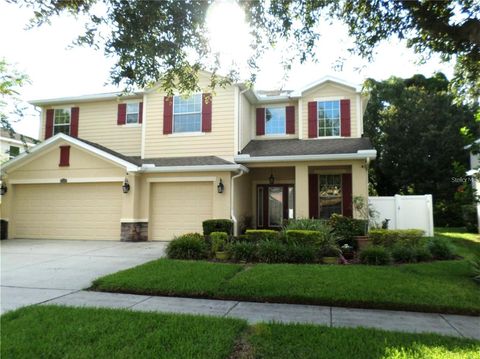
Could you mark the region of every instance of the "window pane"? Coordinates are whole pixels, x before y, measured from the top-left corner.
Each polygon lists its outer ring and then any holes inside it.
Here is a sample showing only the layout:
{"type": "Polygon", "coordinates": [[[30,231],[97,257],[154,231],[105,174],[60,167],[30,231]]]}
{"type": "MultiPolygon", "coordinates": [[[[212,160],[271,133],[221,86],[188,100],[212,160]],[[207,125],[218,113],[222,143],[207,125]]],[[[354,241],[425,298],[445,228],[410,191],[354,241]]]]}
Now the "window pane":
{"type": "Polygon", "coordinates": [[[132,124],[138,123],[138,113],[134,113],[136,114],[127,114],[126,119],[126,123],[128,124],[132,124]]]}
{"type": "Polygon", "coordinates": [[[20,148],[16,146],[10,146],[9,150],[9,154],[10,158],[12,158],[18,156],[20,152],[20,148]]]}
{"type": "Polygon", "coordinates": [[[187,114],[183,115],[175,114],[174,117],[174,132],[197,132],[201,131],[201,114],[187,114]]]}
{"type": "Polygon", "coordinates": [[[340,136],[340,101],[324,101],[317,103],[318,127],[318,136],[340,136]]]}
{"type": "Polygon", "coordinates": [[[285,128],[286,124],[286,113],[284,107],[277,108],[266,108],[265,119],[266,122],[265,131],[266,134],[285,134],[286,130],[285,128]]]}
{"type": "Polygon", "coordinates": [[[68,135],[70,134],[70,126],[68,125],[55,125],[53,129],[53,134],[56,135],[58,133],[64,133],[68,135]]]}
{"type": "Polygon", "coordinates": [[[54,114],[54,124],[69,124],[70,122],[70,110],[66,109],[55,109],[54,114]]]}
{"type": "Polygon", "coordinates": [[[319,212],[320,218],[324,218],[326,219],[330,218],[332,214],[336,213],[341,214],[342,212],[342,196],[341,179],[341,175],[319,175],[319,212]]]}
{"type": "Polygon", "coordinates": [[[269,199],[268,205],[269,203],[269,214],[268,212],[269,225],[270,227],[281,226],[283,221],[283,187],[269,187],[268,190],[269,199]]]}
{"type": "Polygon", "coordinates": [[[196,94],[188,97],[176,96],[174,98],[174,113],[177,114],[187,113],[200,112],[201,110],[202,94],[196,94]]]}
{"type": "Polygon", "coordinates": [[[138,113],[139,105],[138,103],[127,103],[127,110],[126,108],[127,114],[138,113]]]}

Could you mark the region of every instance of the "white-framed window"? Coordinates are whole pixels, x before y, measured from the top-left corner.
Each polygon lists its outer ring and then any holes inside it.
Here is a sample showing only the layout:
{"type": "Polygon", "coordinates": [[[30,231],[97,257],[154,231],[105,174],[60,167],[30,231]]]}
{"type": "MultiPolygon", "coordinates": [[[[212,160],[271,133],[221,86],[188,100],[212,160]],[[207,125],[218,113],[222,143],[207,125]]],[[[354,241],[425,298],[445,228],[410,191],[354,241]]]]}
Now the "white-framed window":
{"type": "Polygon", "coordinates": [[[326,175],[319,175],[319,218],[329,219],[333,213],[342,214],[342,176],[335,174],[330,174],[326,175]]]}
{"type": "Polygon", "coordinates": [[[286,134],[286,112],[285,107],[267,107],[265,110],[265,135],[282,135],[286,134]]]}
{"type": "Polygon", "coordinates": [[[340,100],[334,100],[332,101],[318,101],[317,104],[318,131],[318,136],[323,137],[340,136],[340,100]]]}
{"type": "Polygon", "coordinates": [[[68,135],[70,135],[71,113],[71,109],[69,108],[59,108],[54,110],[53,132],[53,136],[59,133],[64,133],[68,135]]]}
{"type": "Polygon", "coordinates": [[[20,147],[16,146],[9,146],[9,152],[8,150],[9,158],[11,159],[19,155],[20,153],[20,147]]]}
{"type": "Polygon", "coordinates": [[[127,103],[126,106],[126,124],[138,124],[139,122],[139,103],[127,103]]]}
{"type": "Polygon", "coordinates": [[[202,120],[202,95],[200,92],[199,94],[195,94],[188,97],[178,96],[174,96],[173,103],[173,133],[190,132],[201,132],[202,120]]]}

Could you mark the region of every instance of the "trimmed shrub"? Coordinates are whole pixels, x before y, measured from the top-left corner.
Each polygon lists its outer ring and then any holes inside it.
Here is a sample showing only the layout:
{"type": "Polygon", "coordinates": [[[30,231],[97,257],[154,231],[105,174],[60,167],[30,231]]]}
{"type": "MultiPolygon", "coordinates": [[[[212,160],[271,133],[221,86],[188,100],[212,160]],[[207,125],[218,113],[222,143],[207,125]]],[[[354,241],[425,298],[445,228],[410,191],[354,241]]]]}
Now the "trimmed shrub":
{"type": "Polygon", "coordinates": [[[256,254],[257,250],[257,244],[250,242],[235,242],[227,244],[226,249],[228,255],[231,260],[235,261],[239,261],[254,262],[257,258],[256,254]]]}
{"type": "Polygon", "coordinates": [[[429,261],[433,259],[430,250],[424,245],[425,246],[416,247],[415,250],[415,255],[417,262],[429,261]]]}
{"type": "Polygon", "coordinates": [[[342,245],[347,244],[355,248],[357,247],[357,243],[354,239],[355,236],[361,236],[365,235],[365,230],[366,230],[368,221],[347,217],[337,214],[333,214],[328,222],[334,232],[339,238],[339,244],[342,245]]]}
{"type": "Polygon", "coordinates": [[[432,255],[435,259],[452,259],[454,256],[454,251],[453,247],[447,240],[439,238],[431,238],[427,243],[427,247],[432,255]]]}
{"type": "Polygon", "coordinates": [[[226,243],[228,239],[228,237],[227,233],[223,232],[212,232],[210,235],[211,245],[213,254],[219,251],[223,251],[225,248],[226,243]]]}
{"type": "Polygon", "coordinates": [[[173,239],[168,245],[166,249],[166,253],[168,258],[175,259],[204,259],[208,258],[208,247],[202,235],[198,233],[189,233],[173,239]]]}
{"type": "Polygon", "coordinates": [[[270,240],[277,240],[279,236],[279,232],[275,231],[276,230],[258,229],[248,229],[245,234],[247,238],[248,241],[256,242],[270,240]]]}
{"type": "Polygon", "coordinates": [[[286,230],[284,239],[288,244],[303,245],[310,245],[312,246],[320,242],[320,238],[322,234],[320,231],[306,230],[286,230]]]}
{"type": "Polygon", "coordinates": [[[203,234],[205,235],[209,235],[213,232],[224,232],[228,234],[228,235],[232,235],[233,233],[233,221],[229,219],[210,219],[212,220],[207,220],[203,221],[202,225],[203,229],[203,234]]]}
{"type": "Polygon", "coordinates": [[[374,245],[378,245],[388,247],[392,247],[397,244],[413,246],[419,246],[423,240],[422,237],[424,235],[424,231],[417,229],[396,230],[380,229],[373,229],[369,231],[369,237],[374,245]]]}
{"type": "Polygon", "coordinates": [[[283,231],[296,230],[319,231],[323,231],[328,224],[326,220],[302,218],[303,219],[291,219],[287,220],[283,227],[283,231]]]}
{"type": "Polygon", "coordinates": [[[408,246],[400,244],[396,244],[398,245],[393,246],[391,250],[391,254],[394,261],[400,263],[412,263],[417,261],[417,253],[415,248],[413,247],[408,246]]]}
{"type": "Polygon", "coordinates": [[[286,252],[285,256],[287,262],[292,263],[313,263],[317,261],[317,249],[313,246],[310,245],[308,246],[291,244],[286,246],[286,252]]]}
{"type": "Polygon", "coordinates": [[[388,265],[391,261],[391,256],[389,252],[384,247],[378,246],[370,246],[361,251],[359,255],[360,260],[362,264],[375,265],[388,265]]]}
{"type": "Polygon", "coordinates": [[[286,245],[278,241],[274,240],[265,240],[258,243],[257,252],[259,262],[272,263],[277,263],[286,262],[287,258],[287,252],[286,245]]]}

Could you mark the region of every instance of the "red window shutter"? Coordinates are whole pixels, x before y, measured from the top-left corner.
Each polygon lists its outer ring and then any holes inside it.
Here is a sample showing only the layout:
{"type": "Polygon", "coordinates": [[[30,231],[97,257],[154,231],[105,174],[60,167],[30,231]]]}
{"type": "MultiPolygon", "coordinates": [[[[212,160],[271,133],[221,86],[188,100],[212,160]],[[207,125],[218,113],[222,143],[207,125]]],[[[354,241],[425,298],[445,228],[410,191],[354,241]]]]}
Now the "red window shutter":
{"type": "Polygon", "coordinates": [[[343,174],[342,177],[342,214],[347,217],[352,217],[353,215],[352,204],[352,176],[349,172],[348,174],[343,174]]]}
{"type": "Polygon", "coordinates": [[[48,109],[46,112],[45,134],[45,140],[51,137],[52,137],[53,133],[54,112],[54,109],[48,109]]]}
{"type": "Polygon", "coordinates": [[[140,102],[139,105],[139,118],[138,122],[141,124],[143,121],[143,102],[140,102]]]}
{"type": "Polygon", "coordinates": [[[60,161],[59,166],[63,167],[68,166],[69,166],[70,148],[70,146],[66,145],[64,146],[60,146],[60,161]]]}
{"type": "Polygon", "coordinates": [[[317,108],[317,102],[308,102],[308,137],[310,138],[314,138],[318,137],[318,129],[317,108]]]}
{"type": "Polygon", "coordinates": [[[340,101],[341,121],[341,136],[344,137],[350,137],[351,135],[351,126],[350,101],[349,99],[345,99],[340,101]]]}
{"type": "Polygon", "coordinates": [[[117,125],[122,125],[126,124],[126,109],[127,105],[125,104],[118,104],[117,117],[117,125]]]}
{"type": "Polygon", "coordinates": [[[71,116],[70,135],[73,137],[78,137],[79,117],[79,107],[72,107],[71,110],[71,116]]]}
{"type": "Polygon", "coordinates": [[[264,135],[265,133],[265,108],[257,108],[256,111],[256,135],[259,136],[264,135]]]}
{"type": "Polygon", "coordinates": [[[164,99],[164,107],[163,130],[163,134],[170,134],[172,133],[173,111],[173,97],[169,96],[165,96],[164,99]]]}
{"type": "Polygon", "coordinates": [[[318,175],[316,174],[309,174],[309,218],[318,218],[318,197],[319,193],[318,188],[318,175]]]}
{"type": "Polygon", "coordinates": [[[293,106],[287,106],[286,109],[286,133],[289,134],[295,134],[295,107],[293,106]]]}
{"type": "Polygon", "coordinates": [[[202,132],[211,132],[212,128],[212,97],[211,93],[203,93],[202,96],[202,132]]]}

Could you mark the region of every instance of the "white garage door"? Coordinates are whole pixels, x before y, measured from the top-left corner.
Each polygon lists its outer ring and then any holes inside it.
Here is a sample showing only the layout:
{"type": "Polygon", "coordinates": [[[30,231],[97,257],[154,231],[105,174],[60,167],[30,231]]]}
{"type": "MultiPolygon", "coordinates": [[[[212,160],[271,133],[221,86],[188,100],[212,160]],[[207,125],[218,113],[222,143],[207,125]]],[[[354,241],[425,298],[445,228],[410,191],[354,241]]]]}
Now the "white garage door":
{"type": "Polygon", "coordinates": [[[14,212],[16,227],[15,238],[62,239],[107,240],[120,240],[120,223],[122,192],[120,183],[86,183],[84,184],[50,184],[16,185],[15,191],[14,212]]]}
{"type": "Polygon", "coordinates": [[[152,184],[151,199],[151,214],[149,219],[150,237],[153,240],[172,240],[174,236],[180,235],[185,233],[196,232],[202,233],[202,221],[212,218],[213,186],[213,182],[185,182],[183,183],[158,183],[152,184]]]}

